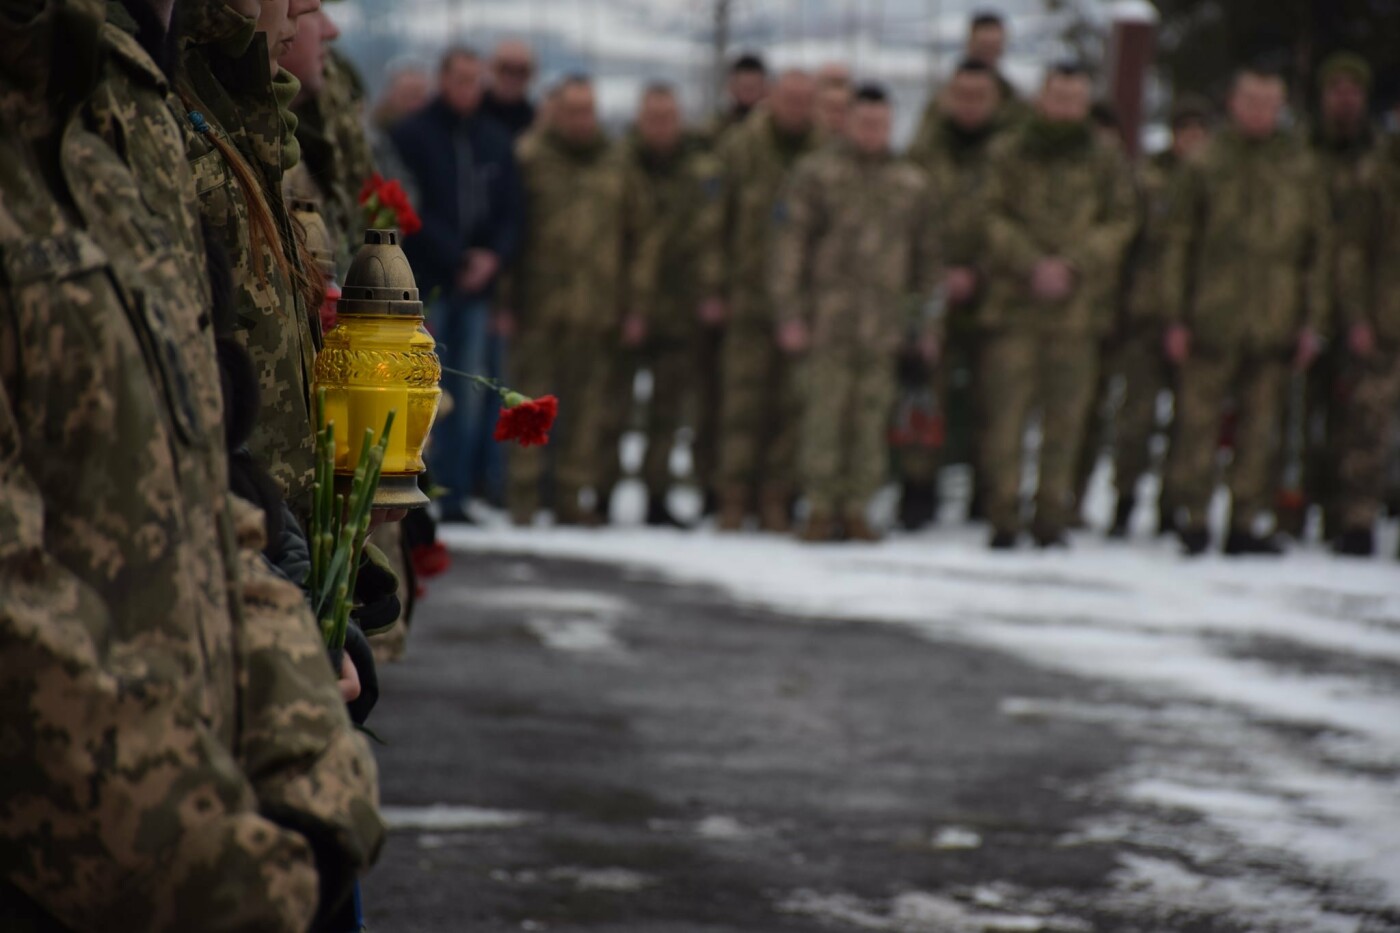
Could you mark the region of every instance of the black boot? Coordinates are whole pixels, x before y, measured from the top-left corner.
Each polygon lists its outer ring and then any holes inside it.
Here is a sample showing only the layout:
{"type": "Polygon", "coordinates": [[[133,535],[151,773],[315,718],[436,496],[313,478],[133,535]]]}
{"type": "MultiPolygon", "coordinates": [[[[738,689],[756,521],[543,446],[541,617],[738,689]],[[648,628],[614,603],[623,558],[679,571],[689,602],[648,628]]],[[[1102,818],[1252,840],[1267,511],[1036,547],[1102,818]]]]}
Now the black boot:
{"type": "Polygon", "coordinates": [[[1116,508],[1114,521],[1108,533],[1108,537],[1112,539],[1126,539],[1129,535],[1131,519],[1135,509],[1136,502],[1132,496],[1120,496],[1116,508]]]}
{"type": "Polygon", "coordinates": [[[1007,551],[1014,550],[1017,546],[1018,536],[1015,531],[1003,530],[995,530],[989,542],[990,549],[996,551],[1007,551]]]}
{"type": "Polygon", "coordinates": [[[1059,527],[1048,525],[1038,525],[1032,530],[1032,535],[1035,545],[1042,550],[1054,548],[1068,549],[1070,545],[1064,529],[1059,527]]]}
{"type": "Polygon", "coordinates": [[[1162,537],[1177,533],[1176,508],[1174,504],[1165,500],[1160,500],[1158,507],[1158,529],[1157,534],[1162,537]]]}
{"type": "Polygon", "coordinates": [[[1183,554],[1189,557],[1201,556],[1208,548],[1210,543],[1209,532],[1203,528],[1186,528],[1179,531],[1179,535],[1183,554]]]}
{"type": "Polygon", "coordinates": [[[1231,531],[1226,540],[1224,551],[1225,555],[1234,556],[1256,555],[1261,556],[1282,556],[1285,552],[1284,547],[1273,537],[1261,537],[1246,531],[1231,531]]]}
{"type": "Polygon", "coordinates": [[[974,485],[972,494],[968,505],[967,520],[970,522],[980,522],[986,518],[985,503],[981,484],[974,485]]]}
{"type": "Polygon", "coordinates": [[[685,525],[671,514],[668,507],[665,495],[654,495],[649,497],[646,518],[646,525],[655,527],[685,528],[685,525]]]}
{"type": "Polygon", "coordinates": [[[1339,556],[1358,557],[1372,557],[1375,552],[1375,544],[1374,533],[1371,528],[1357,528],[1346,529],[1333,542],[1333,552],[1339,556]]]}
{"type": "Polygon", "coordinates": [[[904,483],[899,510],[899,520],[901,527],[908,531],[919,531],[936,521],[936,499],[931,485],[924,483],[904,483]]]}

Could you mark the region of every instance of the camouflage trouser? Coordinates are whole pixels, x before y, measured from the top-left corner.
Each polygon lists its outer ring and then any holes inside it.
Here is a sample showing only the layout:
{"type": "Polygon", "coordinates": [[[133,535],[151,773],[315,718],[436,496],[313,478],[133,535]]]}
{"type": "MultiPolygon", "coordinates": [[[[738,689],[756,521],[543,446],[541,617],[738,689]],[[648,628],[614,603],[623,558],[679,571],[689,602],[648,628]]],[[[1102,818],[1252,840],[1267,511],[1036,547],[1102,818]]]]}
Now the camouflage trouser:
{"type": "MultiPolygon", "coordinates": [[[[1123,378],[1122,398],[1115,420],[1114,456],[1116,489],[1121,497],[1133,497],[1140,479],[1152,469],[1151,440],[1158,427],[1157,418],[1158,401],[1162,392],[1171,389],[1173,385],[1171,368],[1164,358],[1160,334],[1155,329],[1130,336],[1120,344],[1115,357],[1115,367],[1123,378]]],[[[1172,496],[1164,485],[1163,498],[1171,502],[1172,496]]]]}
{"type": "Polygon", "coordinates": [[[619,347],[611,348],[606,365],[606,386],[602,394],[607,401],[597,416],[598,431],[592,469],[595,485],[600,494],[608,496],[623,477],[620,446],[623,435],[636,425],[636,406],[635,387],[637,372],[645,364],[641,351],[619,347]]]}
{"type": "Polygon", "coordinates": [[[794,489],[796,453],[800,432],[801,401],[798,397],[795,373],[799,367],[778,348],[771,323],[733,322],[725,335],[722,359],[722,398],[719,473],[720,486],[752,492],[760,487],[787,492],[794,489]]]}
{"type": "Polygon", "coordinates": [[[641,475],[651,497],[664,495],[672,480],[670,464],[677,434],[682,427],[696,425],[703,374],[697,336],[693,341],[678,337],[657,339],[649,349],[646,364],[652,374],[652,391],[644,422],[647,444],[641,475]]]}
{"type": "Polygon", "coordinates": [[[1098,339],[1088,334],[996,331],[983,334],[981,353],[983,432],[982,454],[987,518],[997,530],[1014,531],[1020,527],[1019,506],[1023,438],[1029,417],[1037,407],[1042,412],[1042,439],[1036,509],[1036,525],[1057,531],[1069,525],[1073,512],[1075,469],[1090,400],[1096,381],[1098,339]]]}
{"type": "Polygon", "coordinates": [[[696,382],[692,402],[694,409],[690,426],[693,432],[692,457],[696,482],[702,490],[714,490],[718,468],[722,389],[722,356],[725,339],[724,329],[704,328],[698,333],[688,352],[693,360],[691,372],[696,382]]]}
{"type": "Polygon", "coordinates": [[[1174,491],[1177,504],[1189,513],[1183,528],[1203,527],[1215,483],[1215,462],[1222,408],[1225,399],[1234,398],[1238,408],[1234,456],[1229,483],[1233,501],[1232,528],[1247,532],[1256,516],[1270,509],[1276,460],[1274,454],[1281,428],[1283,394],[1289,371],[1285,354],[1249,353],[1241,348],[1195,350],[1180,369],[1177,392],[1175,450],[1169,462],[1168,486],[1174,491]]]}
{"type": "Polygon", "coordinates": [[[889,474],[887,434],[895,392],[894,363],[892,353],[848,344],[812,348],[802,372],[804,402],[799,463],[805,492],[813,510],[834,514],[844,510],[862,510],[889,474]]]}
{"type": "Polygon", "coordinates": [[[1349,367],[1350,392],[1334,423],[1335,441],[1331,448],[1334,459],[1333,472],[1336,482],[1336,510],[1340,526],[1328,532],[1360,528],[1371,529],[1380,514],[1386,489],[1386,463],[1397,405],[1400,401],[1400,358],[1392,351],[1377,351],[1369,361],[1350,360],[1349,367]]]}
{"type": "Polygon", "coordinates": [[[512,350],[514,389],[532,397],[553,394],[559,398],[559,417],[547,447],[512,448],[509,472],[509,506],[514,517],[525,517],[538,509],[547,474],[552,466],[553,505],[558,511],[573,512],[579,492],[586,487],[595,487],[603,477],[599,467],[600,441],[609,412],[628,405],[628,399],[611,397],[617,338],[613,330],[583,327],[527,327],[519,335],[512,350]]]}

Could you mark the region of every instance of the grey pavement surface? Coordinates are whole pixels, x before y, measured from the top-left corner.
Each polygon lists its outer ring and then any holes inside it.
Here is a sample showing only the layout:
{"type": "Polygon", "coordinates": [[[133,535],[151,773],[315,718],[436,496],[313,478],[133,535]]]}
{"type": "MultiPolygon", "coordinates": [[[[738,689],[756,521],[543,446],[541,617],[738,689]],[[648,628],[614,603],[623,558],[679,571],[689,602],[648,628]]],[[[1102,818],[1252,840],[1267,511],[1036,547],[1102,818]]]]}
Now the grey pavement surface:
{"type": "MultiPolygon", "coordinates": [[[[1258,929],[1207,902],[1129,896],[1119,872],[1133,858],[1182,861],[1167,842],[1173,817],[1158,823],[1164,846],[1081,830],[1123,818],[1124,804],[1096,791],[1103,776],[1125,765],[1141,737],[1124,735],[1112,722],[1009,714],[1011,698],[1073,704],[1143,703],[1113,688],[1032,668],[996,652],[933,642],[889,626],[798,620],[737,604],[706,588],[676,585],[631,568],[502,554],[460,555],[420,605],[405,661],[381,669],[382,699],[371,725],[390,744],[379,749],[384,803],[398,826],[365,889],[371,930],[381,933],[535,930],[647,933],[854,930],[1228,931],[1258,929]]],[[[1365,930],[1400,929],[1397,917],[1367,920],[1365,930]]]]}

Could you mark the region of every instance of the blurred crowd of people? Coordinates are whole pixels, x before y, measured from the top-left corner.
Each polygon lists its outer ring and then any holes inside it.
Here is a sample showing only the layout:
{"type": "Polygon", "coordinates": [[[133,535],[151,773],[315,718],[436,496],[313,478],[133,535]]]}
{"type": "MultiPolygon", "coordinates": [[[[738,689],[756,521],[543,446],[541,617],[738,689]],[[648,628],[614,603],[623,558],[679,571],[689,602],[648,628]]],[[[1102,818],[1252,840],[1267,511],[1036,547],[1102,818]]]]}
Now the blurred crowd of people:
{"type": "Polygon", "coordinates": [[[469,521],[468,498],[504,504],[516,524],[531,525],[546,506],[559,524],[606,524],[621,471],[618,440],[629,427],[642,431],[648,523],[679,525],[668,496],[681,482],[699,490],[719,529],[790,530],[810,541],[879,539],[867,506],[892,475],[901,484],[900,524],[918,530],[939,516],[941,467],[964,461],[973,473],[971,517],[990,522],[992,547],[1063,546],[1078,526],[1094,465],[1109,455],[1117,494],[1110,535],[1127,537],[1150,473],[1158,476],[1157,525],[1195,555],[1209,548],[1208,509],[1222,476],[1231,496],[1223,543],[1226,553],[1281,554],[1284,535],[1301,536],[1312,508],[1338,554],[1370,555],[1388,491],[1400,388],[1400,320],[1387,295],[1400,149],[1373,130],[1368,63],[1338,52],[1318,69],[1314,115],[1290,113],[1284,79],[1268,69],[1241,67],[1222,105],[1184,94],[1170,108],[1171,146],[1141,161],[1130,157],[1112,108],[1094,100],[1094,77],[1078,63],[1052,65],[1034,97],[1024,99],[1000,71],[1008,24],[992,12],[971,19],[964,59],[930,100],[907,151],[892,149],[890,97],[840,63],[771,74],[757,54],[735,58],[727,80],[728,107],[701,125],[685,126],[675,87],[648,85],[624,135],[607,138],[588,76],[565,76],[531,107],[532,50],[512,40],[485,57],[463,47],[445,54],[432,97],[423,70],[393,72],[374,121],[427,223],[406,245],[422,283],[439,294],[432,319],[444,359],[455,369],[510,375],[525,391],[558,393],[565,411],[553,450],[514,456],[508,473],[488,441],[491,404],[449,377],[448,388],[468,401],[436,427],[432,460],[448,521],[469,521]],[[689,471],[675,474],[677,436],[688,438],[689,471]],[[1026,458],[1036,461],[1034,493],[1022,489],[1026,458]],[[650,392],[634,400],[637,373],[649,373],[650,392]]]}

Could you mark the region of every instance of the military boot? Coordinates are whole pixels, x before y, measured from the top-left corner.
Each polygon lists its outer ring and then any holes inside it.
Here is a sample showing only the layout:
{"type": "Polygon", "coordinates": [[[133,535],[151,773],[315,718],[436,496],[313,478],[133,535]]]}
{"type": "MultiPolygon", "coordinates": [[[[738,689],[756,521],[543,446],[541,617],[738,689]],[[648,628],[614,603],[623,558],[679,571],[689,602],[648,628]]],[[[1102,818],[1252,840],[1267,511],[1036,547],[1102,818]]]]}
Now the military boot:
{"type": "Polygon", "coordinates": [[[760,529],[766,532],[782,534],[791,530],[791,515],[790,494],[786,488],[775,486],[767,486],[761,493],[759,507],[760,529]]]}
{"type": "Polygon", "coordinates": [[[1243,556],[1247,555],[1264,556],[1282,556],[1285,552],[1283,545],[1274,537],[1260,537],[1248,531],[1233,530],[1228,535],[1224,549],[1225,554],[1231,556],[1243,556]]]}
{"type": "Polygon", "coordinates": [[[1359,557],[1372,557],[1375,552],[1375,539],[1373,530],[1369,528],[1355,527],[1342,532],[1334,541],[1332,548],[1334,553],[1340,556],[1359,557]]]}
{"type": "Polygon", "coordinates": [[[651,495],[648,500],[646,519],[646,525],[654,527],[686,528],[686,524],[675,518],[670,511],[665,495],[651,495]]]}
{"type": "Polygon", "coordinates": [[[822,509],[814,509],[809,516],[806,524],[800,535],[800,540],[806,543],[828,543],[837,540],[835,521],[830,510],[822,509]]]}
{"type": "Polygon", "coordinates": [[[899,511],[900,526],[907,531],[919,531],[936,521],[937,497],[931,485],[917,482],[904,484],[901,496],[899,511]]]}
{"type": "Polygon", "coordinates": [[[1196,557],[1202,555],[1208,548],[1210,544],[1210,534],[1205,528],[1184,528],[1178,533],[1183,555],[1190,557],[1196,557]]]}
{"type": "Polygon", "coordinates": [[[746,490],[741,487],[731,487],[723,490],[720,494],[717,525],[718,529],[725,532],[736,532],[742,530],[747,511],[747,504],[748,498],[746,490]]]}
{"type": "Polygon", "coordinates": [[[1068,549],[1070,545],[1065,529],[1057,525],[1046,523],[1037,523],[1032,530],[1032,537],[1036,546],[1041,549],[1061,548],[1068,549]]]}
{"type": "Polygon", "coordinates": [[[846,539],[854,542],[869,543],[876,543],[883,540],[883,535],[870,526],[863,509],[849,509],[844,516],[844,530],[846,539]]]}
{"type": "Polygon", "coordinates": [[[1136,504],[1134,497],[1130,496],[1120,496],[1116,507],[1114,521],[1108,533],[1108,538],[1120,540],[1125,539],[1129,536],[1131,520],[1136,504]]]}

